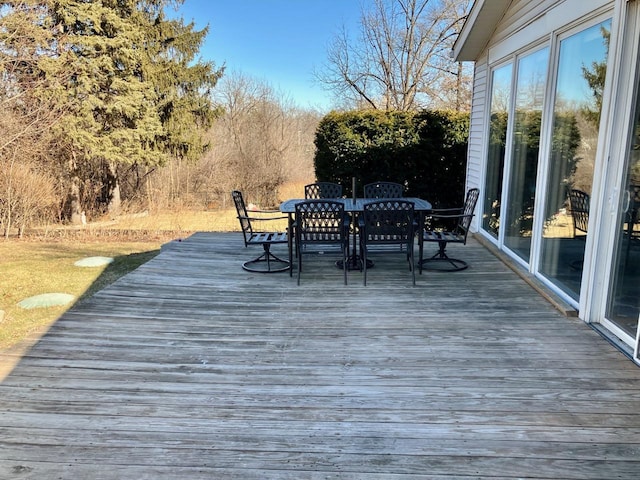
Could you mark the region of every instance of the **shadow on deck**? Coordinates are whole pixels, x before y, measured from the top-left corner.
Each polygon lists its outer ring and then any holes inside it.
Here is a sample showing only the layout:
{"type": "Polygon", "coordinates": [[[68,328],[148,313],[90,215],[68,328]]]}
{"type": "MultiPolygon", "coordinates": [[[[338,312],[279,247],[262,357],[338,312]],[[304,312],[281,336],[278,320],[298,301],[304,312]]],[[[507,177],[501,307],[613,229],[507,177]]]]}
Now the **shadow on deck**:
{"type": "Polygon", "coordinates": [[[65,314],[0,385],[0,478],[184,479],[385,479],[408,478],[638,478],[640,467],[640,369],[580,320],[563,316],[524,281],[475,240],[451,250],[470,262],[470,269],[454,273],[422,273],[415,288],[401,255],[378,257],[364,288],[360,272],[351,272],[346,288],[330,254],[316,255],[306,261],[301,287],[285,273],[265,275],[244,272],[239,265],[257,251],[244,249],[239,233],[202,233],[168,245],[160,255],[65,314]]]}

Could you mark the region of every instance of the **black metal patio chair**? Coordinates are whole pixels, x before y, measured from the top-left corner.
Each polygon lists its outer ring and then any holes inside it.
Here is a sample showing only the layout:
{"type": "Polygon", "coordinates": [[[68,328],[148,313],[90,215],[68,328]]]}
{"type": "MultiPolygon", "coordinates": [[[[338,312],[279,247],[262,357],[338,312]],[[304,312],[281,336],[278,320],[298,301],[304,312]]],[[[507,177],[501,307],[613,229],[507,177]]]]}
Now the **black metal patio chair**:
{"type": "Polygon", "coordinates": [[[287,232],[275,231],[269,231],[254,228],[253,223],[264,224],[275,221],[281,221],[288,218],[281,215],[279,211],[267,210],[251,210],[252,216],[249,215],[241,191],[233,190],[232,195],[233,199],[244,238],[245,247],[252,245],[261,245],[264,251],[261,255],[242,264],[242,268],[247,271],[259,273],[275,273],[290,270],[291,266],[291,262],[278,257],[271,252],[271,246],[275,244],[288,244],[288,237],[287,232]]]}
{"type": "MultiPolygon", "coordinates": [[[[586,242],[586,236],[588,229],[589,216],[590,196],[586,192],[576,189],[572,189],[569,193],[569,201],[573,227],[573,237],[586,242]],[[585,235],[578,235],[578,232],[581,232],[585,235]]],[[[580,257],[570,261],[569,265],[571,269],[579,271],[583,269],[584,259],[584,250],[581,250],[580,257]]]]}
{"type": "Polygon", "coordinates": [[[391,182],[386,182],[378,181],[380,182],[369,183],[364,186],[364,197],[372,199],[396,198],[400,198],[404,196],[404,188],[402,184],[391,182]]]}
{"type": "Polygon", "coordinates": [[[373,201],[365,204],[359,220],[360,249],[362,258],[363,280],[364,285],[367,286],[367,272],[369,247],[376,245],[398,245],[406,247],[406,252],[393,250],[387,252],[402,253],[406,255],[413,278],[413,285],[415,285],[414,241],[416,226],[413,202],[400,200],[385,200],[373,201]]]}
{"type": "Polygon", "coordinates": [[[341,198],[343,194],[343,189],[340,184],[329,182],[316,182],[316,183],[305,185],[304,189],[305,195],[305,199],[334,199],[341,198]]]}
{"type": "MultiPolygon", "coordinates": [[[[328,199],[311,199],[295,204],[295,217],[294,226],[296,255],[298,260],[297,281],[299,286],[303,262],[303,252],[308,244],[324,245],[336,244],[341,250],[343,265],[346,265],[349,249],[349,218],[344,212],[344,203],[328,199]]],[[[347,285],[347,268],[343,268],[344,274],[344,284],[347,285]]]]}
{"type": "Polygon", "coordinates": [[[640,222],[640,185],[636,184],[629,185],[628,191],[629,199],[626,218],[625,220],[627,224],[627,231],[630,240],[640,240],[640,230],[634,227],[640,222]]]}
{"type": "Polygon", "coordinates": [[[569,197],[571,213],[573,224],[573,236],[577,238],[577,232],[579,231],[585,234],[587,233],[589,217],[590,196],[586,192],[576,189],[572,189],[569,193],[569,197]]]}
{"type": "Polygon", "coordinates": [[[419,236],[419,270],[421,274],[423,268],[439,271],[458,271],[468,268],[468,264],[464,260],[449,257],[446,252],[446,247],[450,243],[466,244],[468,233],[479,194],[479,189],[473,188],[467,192],[464,207],[445,209],[435,209],[426,215],[425,227],[419,236]],[[438,252],[430,258],[423,259],[424,242],[438,242],[438,252]],[[441,227],[438,222],[444,222],[441,227]]]}

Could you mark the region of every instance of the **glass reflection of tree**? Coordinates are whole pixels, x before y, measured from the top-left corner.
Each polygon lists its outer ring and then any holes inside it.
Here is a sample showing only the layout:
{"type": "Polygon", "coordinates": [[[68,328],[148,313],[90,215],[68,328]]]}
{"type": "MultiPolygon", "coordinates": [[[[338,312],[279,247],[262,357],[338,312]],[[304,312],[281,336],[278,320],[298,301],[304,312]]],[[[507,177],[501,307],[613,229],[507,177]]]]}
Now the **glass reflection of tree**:
{"type": "Polygon", "coordinates": [[[492,114],[491,117],[488,156],[491,159],[499,159],[499,161],[488,163],[487,177],[496,182],[495,188],[491,189],[486,189],[485,209],[483,223],[486,230],[496,236],[498,236],[500,220],[500,199],[499,194],[502,189],[502,176],[504,168],[504,163],[506,144],[506,139],[508,116],[508,112],[504,110],[492,114]],[[499,193],[496,198],[493,197],[494,193],[499,193]]]}
{"type": "Polygon", "coordinates": [[[580,159],[576,154],[581,141],[581,135],[576,114],[572,112],[555,113],[552,137],[550,168],[550,176],[549,181],[550,185],[564,185],[564,188],[550,188],[547,200],[547,220],[552,220],[559,211],[566,206],[569,191],[572,187],[571,180],[574,176],[580,159]]]}
{"type": "Polygon", "coordinates": [[[540,149],[540,135],[549,49],[546,47],[521,58],[518,62],[514,123],[514,130],[510,173],[509,178],[509,199],[507,212],[503,211],[503,215],[509,222],[505,242],[525,259],[529,258],[529,243],[518,240],[531,236],[533,225],[537,174],[540,149]]]}
{"type": "MultiPolygon", "coordinates": [[[[518,139],[515,146],[515,155],[519,155],[518,148],[526,148],[526,167],[525,177],[532,180],[523,191],[523,203],[525,207],[521,216],[513,221],[520,224],[519,228],[521,232],[531,231],[534,205],[535,183],[540,134],[541,118],[541,111],[516,112],[519,125],[518,139]]],[[[568,188],[567,179],[571,178],[575,172],[578,160],[576,152],[580,144],[581,137],[580,132],[575,114],[569,113],[555,114],[552,142],[551,163],[555,178],[563,179],[568,188]]],[[[492,114],[490,130],[489,155],[495,158],[504,158],[506,139],[506,127],[508,116],[506,112],[492,114]]],[[[485,213],[487,217],[489,230],[496,234],[499,228],[500,208],[500,200],[493,200],[491,210],[485,213]]],[[[557,195],[548,202],[548,213],[547,218],[552,217],[564,206],[566,195],[557,195]]],[[[502,179],[503,162],[494,166],[495,171],[486,174],[492,178],[502,179]]]]}
{"type": "Polygon", "coordinates": [[[584,96],[577,104],[558,97],[554,117],[549,180],[550,185],[558,185],[562,188],[551,189],[548,193],[546,217],[548,221],[568,203],[568,194],[571,189],[577,188],[591,193],[594,157],[596,151],[599,125],[606,72],[610,38],[609,21],[599,27],[604,51],[599,61],[594,61],[588,66],[582,65],[581,74],[590,91],[591,96],[584,96]]]}
{"type": "Polygon", "coordinates": [[[592,62],[590,68],[582,65],[582,73],[592,93],[592,97],[587,103],[583,105],[582,113],[587,120],[597,127],[599,126],[605,80],[606,76],[607,66],[606,60],[608,57],[610,41],[610,31],[603,26],[600,29],[605,49],[604,59],[599,62],[592,62]]]}
{"type": "Polygon", "coordinates": [[[507,127],[509,120],[509,115],[511,96],[511,87],[513,72],[513,64],[509,63],[493,71],[491,78],[491,91],[489,131],[484,197],[482,201],[482,228],[497,239],[499,235],[502,185],[505,162],[505,151],[507,127]]]}
{"type": "Polygon", "coordinates": [[[539,111],[521,110],[516,112],[516,120],[517,130],[514,141],[514,158],[523,160],[519,163],[525,168],[520,175],[526,182],[519,191],[521,196],[516,203],[522,207],[517,217],[512,219],[514,229],[522,236],[530,235],[532,228],[535,197],[536,178],[539,149],[541,119],[542,113],[539,111]]]}

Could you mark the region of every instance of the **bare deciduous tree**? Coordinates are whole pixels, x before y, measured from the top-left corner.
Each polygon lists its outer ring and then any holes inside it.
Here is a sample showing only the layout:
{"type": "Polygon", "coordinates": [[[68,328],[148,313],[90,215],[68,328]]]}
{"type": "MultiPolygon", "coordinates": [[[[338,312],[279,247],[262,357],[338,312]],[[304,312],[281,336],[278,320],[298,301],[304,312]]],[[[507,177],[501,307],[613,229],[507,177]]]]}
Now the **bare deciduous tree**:
{"type": "Polygon", "coordinates": [[[362,10],[360,36],[353,42],[345,29],[337,36],[329,47],[325,71],[315,73],[319,80],[339,98],[345,100],[353,106],[390,110],[412,110],[429,106],[441,106],[443,102],[450,103],[448,107],[462,109],[466,107],[471,75],[449,57],[449,53],[463,24],[470,0],[374,0],[372,10],[362,10]],[[456,92],[452,100],[442,95],[444,89],[456,92]]]}
{"type": "Polygon", "coordinates": [[[55,179],[45,174],[53,160],[49,154],[50,136],[47,131],[43,131],[34,120],[46,118],[47,114],[25,113],[12,102],[6,99],[0,106],[0,174],[0,225],[6,238],[12,230],[17,229],[21,237],[26,227],[47,213],[51,215],[56,204],[55,187],[55,179]]]}
{"type": "Polygon", "coordinates": [[[297,109],[285,95],[278,94],[272,87],[264,82],[236,72],[224,77],[216,90],[216,100],[224,111],[212,130],[212,149],[206,158],[221,197],[226,197],[233,188],[246,191],[253,200],[267,206],[277,204],[278,187],[291,178],[313,178],[313,138],[319,115],[297,109]]]}
{"type": "Polygon", "coordinates": [[[47,175],[47,171],[56,170],[56,158],[54,154],[52,129],[57,125],[65,112],[65,106],[61,104],[56,94],[59,80],[67,75],[63,70],[54,68],[50,63],[53,29],[41,19],[46,11],[46,4],[33,0],[25,0],[13,2],[0,2],[0,46],[0,168],[0,225],[6,237],[15,228],[21,235],[27,226],[39,217],[51,215],[57,203],[55,194],[60,178],[54,175],[47,175]]]}

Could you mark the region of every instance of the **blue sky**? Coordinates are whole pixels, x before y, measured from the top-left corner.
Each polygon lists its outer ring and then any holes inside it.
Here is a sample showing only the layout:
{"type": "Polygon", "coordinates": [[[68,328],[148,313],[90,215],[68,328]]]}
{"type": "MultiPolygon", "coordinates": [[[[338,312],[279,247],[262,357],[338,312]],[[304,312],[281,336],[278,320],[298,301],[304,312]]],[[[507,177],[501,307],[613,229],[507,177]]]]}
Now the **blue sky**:
{"type": "Polygon", "coordinates": [[[228,71],[239,71],[249,76],[265,81],[277,90],[290,95],[300,107],[330,108],[331,96],[313,76],[313,68],[320,68],[326,60],[327,46],[344,25],[353,37],[358,34],[361,0],[186,0],[177,13],[187,22],[194,21],[198,29],[209,26],[209,33],[201,51],[201,59],[214,61],[217,66],[226,64],[228,71]]]}

